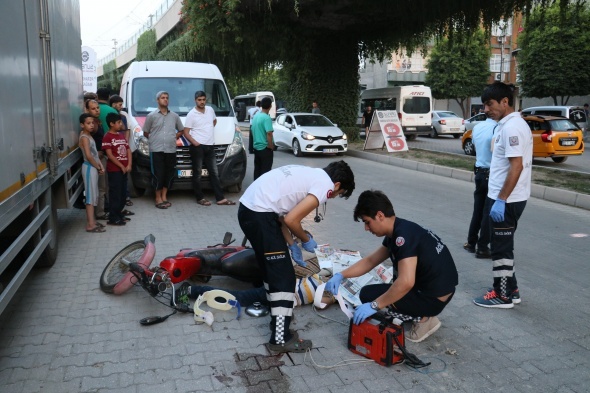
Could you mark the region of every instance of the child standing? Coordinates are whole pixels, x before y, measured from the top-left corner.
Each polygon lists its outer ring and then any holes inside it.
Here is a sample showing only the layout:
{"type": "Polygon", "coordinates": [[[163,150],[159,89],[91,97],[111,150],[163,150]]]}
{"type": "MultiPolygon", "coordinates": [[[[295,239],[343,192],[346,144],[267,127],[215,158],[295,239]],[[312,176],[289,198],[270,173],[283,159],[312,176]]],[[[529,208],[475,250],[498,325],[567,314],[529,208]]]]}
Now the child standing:
{"type": "Polygon", "coordinates": [[[109,126],[109,132],[104,136],[102,147],[108,157],[107,166],[107,170],[109,193],[109,214],[108,225],[122,226],[131,220],[122,214],[125,204],[126,196],[125,183],[124,179],[131,170],[132,160],[130,153],[130,149],[126,139],[119,132],[123,125],[120,114],[115,113],[109,113],[106,118],[106,121],[109,126]]]}
{"type": "MultiPolygon", "coordinates": [[[[118,95],[112,95],[109,99],[109,105],[117,111],[121,116],[123,127],[118,132],[124,136],[128,143],[130,142],[130,130],[128,126],[127,118],[125,114],[121,112],[123,104],[123,99],[118,95]]],[[[126,191],[126,206],[131,206],[134,204],[131,200],[129,191],[127,187],[128,177],[129,176],[125,176],[125,182],[124,186],[126,191]]],[[[122,214],[126,216],[130,215],[134,215],[134,213],[128,210],[123,210],[122,214]]]]}
{"type": "Polygon", "coordinates": [[[86,231],[90,233],[100,233],[105,232],[104,226],[96,221],[94,214],[94,206],[96,206],[98,201],[98,175],[104,173],[104,169],[101,164],[95,142],[92,135],[95,130],[93,116],[87,113],[83,113],[79,119],[82,130],[79,137],[79,145],[82,151],[84,160],[82,168],[82,175],[85,187],[85,205],[87,220],[86,231]]]}

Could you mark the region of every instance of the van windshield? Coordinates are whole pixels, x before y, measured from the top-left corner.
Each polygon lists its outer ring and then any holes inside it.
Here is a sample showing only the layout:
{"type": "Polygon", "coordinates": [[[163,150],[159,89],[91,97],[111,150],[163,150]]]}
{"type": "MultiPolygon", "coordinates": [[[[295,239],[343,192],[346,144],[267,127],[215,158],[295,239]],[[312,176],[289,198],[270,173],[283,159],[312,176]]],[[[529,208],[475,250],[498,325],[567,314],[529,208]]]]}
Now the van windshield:
{"type": "Polygon", "coordinates": [[[160,91],[165,91],[169,93],[169,110],[176,112],[180,116],[185,116],[195,105],[194,95],[196,91],[201,90],[205,92],[207,96],[207,104],[215,111],[216,115],[221,117],[234,116],[230,101],[225,85],[222,80],[190,78],[177,78],[163,77],[161,78],[138,78],[133,81],[131,103],[127,103],[133,116],[144,116],[158,108],[157,107],[156,94],[160,91]]]}
{"type": "Polygon", "coordinates": [[[430,97],[403,97],[403,104],[402,111],[407,114],[425,114],[430,112],[430,97]]]}

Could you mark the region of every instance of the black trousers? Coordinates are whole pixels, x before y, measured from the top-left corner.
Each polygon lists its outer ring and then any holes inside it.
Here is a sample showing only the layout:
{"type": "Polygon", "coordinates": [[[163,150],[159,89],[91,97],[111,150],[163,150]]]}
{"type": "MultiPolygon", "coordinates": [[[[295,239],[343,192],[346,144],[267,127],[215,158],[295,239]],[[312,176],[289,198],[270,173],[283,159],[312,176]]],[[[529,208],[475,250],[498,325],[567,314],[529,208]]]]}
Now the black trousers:
{"type": "Polygon", "coordinates": [[[127,175],[120,171],[118,172],[107,172],[109,191],[108,189],[109,199],[109,222],[116,222],[121,220],[125,217],[121,213],[124,208],[126,200],[125,179],[127,175]]]}
{"type": "Polygon", "coordinates": [[[271,170],[272,169],[274,152],[270,148],[266,148],[262,150],[254,150],[254,181],[263,174],[271,170]]]}
{"type": "MultiPolygon", "coordinates": [[[[526,205],[526,201],[505,204],[505,210],[504,221],[500,222],[495,222],[490,219],[491,235],[491,241],[490,245],[493,267],[493,286],[496,293],[503,297],[508,297],[514,290],[518,289],[514,268],[514,235],[517,228],[518,221],[524,210],[526,205]]],[[[488,198],[486,200],[486,210],[489,212],[495,200],[488,198]]]]}
{"type": "Polygon", "coordinates": [[[189,148],[192,164],[193,175],[192,179],[194,192],[197,200],[203,199],[204,195],[201,184],[201,171],[203,166],[208,170],[210,183],[217,201],[220,201],[224,199],[224,194],[219,179],[214,147],[213,145],[201,145],[197,146],[191,145],[189,148]]]}
{"type": "Polygon", "coordinates": [[[490,236],[489,213],[489,209],[486,213],[485,207],[488,190],[489,171],[478,171],[475,175],[475,180],[474,203],[472,216],[469,228],[467,242],[472,245],[477,244],[477,248],[480,250],[485,250],[489,249],[490,236]]]}
{"type": "Polygon", "coordinates": [[[151,160],[152,183],[155,190],[161,190],[164,188],[170,189],[176,174],[175,172],[176,162],[176,153],[154,152],[150,152],[151,160]]]}
{"type": "MultiPolygon", "coordinates": [[[[414,317],[427,317],[439,315],[453,297],[453,294],[444,302],[433,296],[426,295],[419,291],[412,289],[406,295],[396,302],[387,307],[392,311],[399,314],[414,317]]],[[[392,284],[374,284],[363,287],[359,293],[359,297],[362,303],[372,302],[388,290],[392,284]]]]}
{"type": "Polygon", "coordinates": [[[296,277],[289,251],[281,230],[281,224],[276,213],[255,212],[240,204],[238,211],[238,219],[240,226],[255,252],[257,261],[263,273],[263,280],[267,298],[270,304],[271,316],[270,328],[271,332],[270,343],[275,344],[282,344],[292,338],[288,328],[292,319],[295,296],[296,277]]]}

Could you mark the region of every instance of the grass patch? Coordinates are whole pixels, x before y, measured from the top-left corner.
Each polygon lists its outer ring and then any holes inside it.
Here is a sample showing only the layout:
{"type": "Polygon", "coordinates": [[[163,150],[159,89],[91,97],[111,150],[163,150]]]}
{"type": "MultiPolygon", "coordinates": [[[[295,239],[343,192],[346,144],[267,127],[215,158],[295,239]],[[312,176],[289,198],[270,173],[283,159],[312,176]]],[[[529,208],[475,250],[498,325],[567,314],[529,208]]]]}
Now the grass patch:
{"type": "MultiPolygon", "coordinates": [[[[532,183],[550,187],[564,189],[585,194],[590,194],[590,174],[583,174],[539,167],[533,167],[532,176],[532,183]]],[[[406,152],[394,153],[389,153],[385,150],[368,150],[367,152],[384,155],[394,154],[395,157],[405,159],[453,168],[461,169],[471,171],[475,162],[475,157],[469,156],[464,156],[440,152],[436,152],[417,149],[412,149],[406,152]]],[[[349,149],[354,150],[363,150],[364,141],[349,143],[349,149]]]]}

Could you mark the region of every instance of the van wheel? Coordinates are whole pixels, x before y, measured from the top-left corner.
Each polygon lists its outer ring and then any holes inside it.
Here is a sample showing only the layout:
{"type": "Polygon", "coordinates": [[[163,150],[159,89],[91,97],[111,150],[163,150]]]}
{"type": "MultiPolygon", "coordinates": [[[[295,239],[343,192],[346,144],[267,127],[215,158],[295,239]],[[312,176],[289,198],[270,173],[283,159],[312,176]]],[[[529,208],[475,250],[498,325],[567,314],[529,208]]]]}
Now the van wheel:
{"type": "Polygon", "coordinates": [[[241,183],[234,184],[226,188],[227,192],[232,193],[239,193],[242,189],[242,183],[240,182],[241,183]]]}
{"type": "Polygon", "coordinates": [[[431,128],[431,132],[430,134],[431,138],[436,138],[438,137],[438,133],[436,129],[433,127],[431,128]]]}
{"type": "Polygon", "coordinates": [[[460,134],[453,134],[453,138],[456,139],[460,138],[462,135],[460,134]]]}
{"type": "Polygon", "coordinates": [[[145,193],[146,189],[144,188],[135,187],[133,183],[133,181],[130,174],[128,174],[128,190],[131,197],[135,198],[142,197],[145,193]]]}
{"type": "Polygon", "coordinates": [[[410,141],[413,140],[415,140],[417,135],[415,134],[409,134],[411,135],[406,135],[406,139],[410,141]]]}
{"type": "Polygon", "coordinates": [[[566,161],[568,157],[552,157],[552,160],[556,163],[562,163],[566,161]]]}

